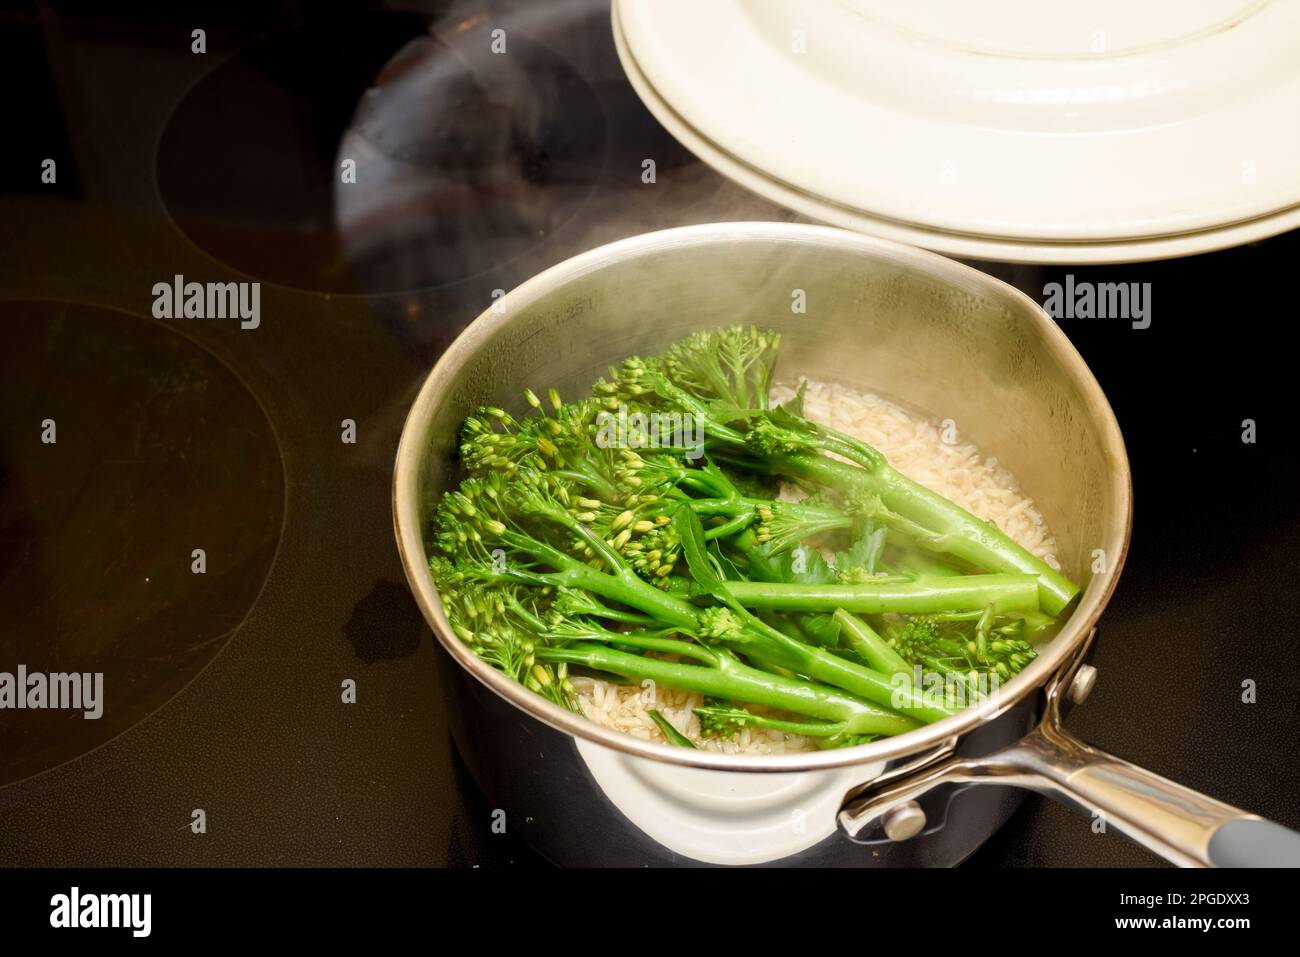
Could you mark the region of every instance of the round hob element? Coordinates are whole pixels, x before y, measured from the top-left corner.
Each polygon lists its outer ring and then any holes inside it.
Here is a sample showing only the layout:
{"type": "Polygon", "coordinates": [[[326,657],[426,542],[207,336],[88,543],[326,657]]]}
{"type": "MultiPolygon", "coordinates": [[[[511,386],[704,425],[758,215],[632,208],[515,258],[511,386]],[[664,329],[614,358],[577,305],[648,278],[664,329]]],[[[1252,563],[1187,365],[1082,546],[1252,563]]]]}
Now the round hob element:
{"type": "Polygon", "coordinates": [[[0,712],[0,786],[55,767],[115,737],[166,703],[212,660],[242,623],[263,587],[279,542],[284,510],[283,470],[276,436],[256,399],[229,368],[202,347],[154,322],[94,307],[54,302],[0,302],[6,345],[0,358],[0,521],[0,702],[6,679],[12,693],[21,667],[27,675],[25,702],[33,703],[32,682],[46,682],[45,707],[17,709],[12,698],[0,712]],[[81,675],[83,708],[47,706],[73,702],[71,678],[56,702],[49,675],[81,675]]]}
{"type": "Polygon", "coordinates": [[[356,292],[334,224],[333,190],[342,173],[334,163],[338,144],[365,89],[392,54],[425,29],[424,19],[413,14],[376,13],[294,28],[256,43],[221,63],[189,91],[170,117],[159,144],[155,170],[162,202],[180,230],[209,255],[256,278],[299,288],[337,292],[356,292]]]}

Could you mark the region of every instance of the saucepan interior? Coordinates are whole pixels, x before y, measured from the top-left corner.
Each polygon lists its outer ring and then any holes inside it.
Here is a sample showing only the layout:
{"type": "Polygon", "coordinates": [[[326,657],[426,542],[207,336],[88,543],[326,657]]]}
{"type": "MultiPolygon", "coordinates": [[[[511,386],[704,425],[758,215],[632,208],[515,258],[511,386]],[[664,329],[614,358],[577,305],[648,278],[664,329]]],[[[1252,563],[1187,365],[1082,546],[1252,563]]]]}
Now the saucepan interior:
{"type": "Polygon", "coordinates": [[[406,422],[395,473],[394,514],[400,549],[414,593],[438,638],[459,663],[521,709],[563,731],[656,760],[734,770],[790,770],[884,760],[920,750],[989,716],[965,712],[902,736],[850,749],[761,757],[674,749],[621,735],[554,706],[482,664],[451,634],[426,569],[426,538],[436,499],[462,477],[455,450],[461,421],[482,404],[523,412],[522,389],[557,387],[566,398],[580,397],[609,365],[630,354],[653,354],[692,330],[740,322],[775,328],[784,334],[778,377],[808,377],[862,387],[941,420],[950,418],[960,434],[1008,467],[1037,504],[1056,537],[1063,571],[1086,587],[1076,607],[1036,662],[998,692],[1004,709],[1035,690],[1088,634],[1112,590],[1127,547],[1130,518],[1129,470],[1118,426],[1096,381],[1064,335],[1033,301],[995,279],[934,254],[829,228],[789,224],[733,223],[688,227],[639,236],[591,251],[552,268],[515,289],[471,324],[431,372],[406,422]]]}

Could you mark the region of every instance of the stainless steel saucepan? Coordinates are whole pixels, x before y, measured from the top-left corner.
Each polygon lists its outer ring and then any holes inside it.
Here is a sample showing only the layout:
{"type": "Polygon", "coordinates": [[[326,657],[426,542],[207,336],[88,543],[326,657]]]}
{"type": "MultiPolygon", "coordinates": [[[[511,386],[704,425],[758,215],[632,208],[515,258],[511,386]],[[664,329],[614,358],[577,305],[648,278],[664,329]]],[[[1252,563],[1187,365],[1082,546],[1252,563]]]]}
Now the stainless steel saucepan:
{"type": "Polygon", "coordinates": [[[1130,473],[1118,425],[1097,383],[1067,339],[1036,303],[1000,281],[934,254],[832,228],[774,223],[723,223],[668,230],[615,242],[561,263],[517,287],[471,324],[435,365],[408,416],[397,457],[393,490],[395,530],[410,587],[441,645],[453,735],[475,778],[512,828],[558,864],[672,864],[952,865],[964,859],[1006,820],[1029,788],[1087,810],[1173,862],[1184,865],[1300,865],[1300,835],[1088,747],[1062,729],[1060,707],[1065,700],[1083,701],[1095,676],[1084,656],[1124,562],[1131,522],[1130,473]],[[456,441],[463,418],[485,403],[521,412],[524,387],[578,397],[612,364],[630,354],[652,354],[690,331],[738,322],[774,327],[784,334],[778,376],[806,376],[862,387],[935,417],[954,419],[963,436],[998,458],[1031,494],[1057,538],[1062,566],[1085,590],[1057,634],[1032,665],[998,691],[991,703],[902,735],[853,748],[771,756],[723,755],[654,744],[601,727],[544,700],[480,662],[452,633],[427,570],[428,526],[437,497],[460,480],[456,441]]]}

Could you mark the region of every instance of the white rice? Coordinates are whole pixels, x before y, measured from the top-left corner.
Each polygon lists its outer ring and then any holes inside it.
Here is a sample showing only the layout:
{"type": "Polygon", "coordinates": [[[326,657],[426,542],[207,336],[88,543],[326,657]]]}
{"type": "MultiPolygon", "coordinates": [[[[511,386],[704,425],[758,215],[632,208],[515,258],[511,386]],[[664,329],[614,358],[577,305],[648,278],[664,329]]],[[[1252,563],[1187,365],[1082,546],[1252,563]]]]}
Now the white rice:
{"type": "MultiPolygon", "coordinates": [[[[881,452],[895,469],[965,508],[977,517],[995,523],[1006,535],[1052,566],[1057,568],[1056,544],[1032,500],[1022,494],[1014,476],[971,443],[945,442],[941,424],[924,419],[880,397],[844,386],[809,381],[806,386],[804,412],[807,418],[863,440],[881,452]]],[[[646,711],[657,708],[674,727],[702,749],[727,753],[771,754],[815,749],[815,744],[806,736],[747,728],[726,739],[702,737],[692,709],[704,702],[700,694],[656,686],[650,681],[641,686],[620,685],[585,677],[573,677],[584,713],[590,720],[646,740],[664,742],[664,737],[646,711]]],[[[774,404],[793,398],[797,384],[777,383],[771,392],[774,404]]]]}

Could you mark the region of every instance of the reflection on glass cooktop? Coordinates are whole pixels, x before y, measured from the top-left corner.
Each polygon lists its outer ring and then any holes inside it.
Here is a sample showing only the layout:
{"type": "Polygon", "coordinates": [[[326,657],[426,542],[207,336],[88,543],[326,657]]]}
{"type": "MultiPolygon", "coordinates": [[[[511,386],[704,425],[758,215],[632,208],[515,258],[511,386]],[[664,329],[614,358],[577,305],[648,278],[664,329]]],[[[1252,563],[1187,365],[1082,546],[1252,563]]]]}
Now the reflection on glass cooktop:
{"type": "Polygon", "coordinates": [[[170,118],[157,154],[160,197],[180,229],[204,251],[254,277],[318,291],[379,293],[434,287],[480,274],[538,245],[576,212],[599,179],[607,137],[601,105],[591,87],[567,62],[515,29],[495,42],[493,21],[481,16],[427,27],[421,18],[404,14],[373,14],[298,27],[255,44],[215,68],[189,92],[170,118]]]}
{"type": "Polygon", "coordinates": [[[84,717],[89,708],[7,710],[0,726],[0,785],[46,770],[102,744],[163,705],[216,655],[245,618],[270,568],[280,535],[284,495],[282,466],[275,436],[255,398],[229,369],[205,349],[153,322],[98,308],[47,302],[0,302],[6,345],[0,359],[0,549],[6,557],[0,576],[0,663],[15,682],[20,665],[36,683],[52,674],[102,674],[102,694],[92,702],[94,678],[84,685],[99,718],[84,717]]]}
{"type": "Polygon", "coordinates": [[[576,212],[595,187],[603,163],[606,134],[602,108],[591,87],[564,61],[516,31],[493,40],[491,20],[475,18],[412,40],[388,64],[367,93],[340,144],[336,167],[353,160],[357,165],[356,183],[336,187],[338,222],[349,264],[360,285],[368,290],[409,289],[443,285],[497,267],[540,244],[576,212]]]}
{"type": "Polygon", "coordinates": [[[181,100],[162,133],[155,163],[161,201],[181,231],[206,253],[256,278],[308,289],[343,292],[354,291],[334,225],[333,190],[339,176],[332,157],[359,97],[393,52],[424,30],[424,20],[416,15],[373,14],[293,28],[256,43],[214,67],[181,100]]]}

